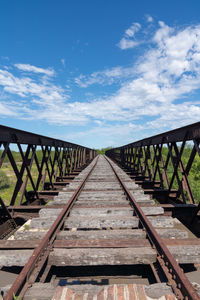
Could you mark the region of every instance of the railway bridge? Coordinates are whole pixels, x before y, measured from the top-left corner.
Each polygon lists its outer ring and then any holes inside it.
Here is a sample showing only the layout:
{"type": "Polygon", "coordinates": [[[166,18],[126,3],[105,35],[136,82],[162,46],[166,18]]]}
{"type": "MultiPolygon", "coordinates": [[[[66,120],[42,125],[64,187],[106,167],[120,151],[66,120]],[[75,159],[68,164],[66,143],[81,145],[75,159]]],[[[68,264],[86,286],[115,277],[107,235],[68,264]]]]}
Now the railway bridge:
{"type": "Polygon", "coordinates": [[[3,126],[0,126],[0,172],[1,177],[0,218],[0,290],[2,299],[41,299],[82,299],[86,300],[109,299],[133,300],[150,299],[200,299],[200,181],[200,122],[170,131],[116,148],[109,149],[104,155],[99,155],[96,150],[67,142],[3,126]]]}

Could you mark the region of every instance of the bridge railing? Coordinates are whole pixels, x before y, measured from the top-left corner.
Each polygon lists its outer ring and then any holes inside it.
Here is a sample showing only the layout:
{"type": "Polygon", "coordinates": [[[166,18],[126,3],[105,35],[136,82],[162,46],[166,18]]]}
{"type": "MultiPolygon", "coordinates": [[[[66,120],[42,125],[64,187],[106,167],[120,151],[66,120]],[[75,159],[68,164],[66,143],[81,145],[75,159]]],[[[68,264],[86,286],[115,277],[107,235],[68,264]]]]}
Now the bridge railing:
{"type": "Polygon", "coordinates": [[[39,191],[43,190],[47,188],[54,189],[55,182],[62,181],[64,177],[83,167],[97,155],[95,150],[71,143],[56,139],[19,130],[4,126],[0,126],[0,182],[3,175],[9,182],[9,177],[15,177],[15,182],[10,195],[6,195],[6,200],[2,195],[4,192],[4,187],[0,188],[2,200],[7,204],[14,205],[18,204],[20,205],[29,203],[34,199],[40,199],[39,191]]]}
{"type": "Polygon", "coordinates": [[[144,186],[150,186],[158,190],[168,192],[168,195],[174,195],[175,200],[180,203],[190,203],[192,204],[200,202],[200,150],[199,146],[200,142],[200,122],[194,124],[170,131],[135,142],[116,148],[107,151],[106,155],[116,161],[123,167],[129,170],[135,180],[142,182],[144,186]]]}

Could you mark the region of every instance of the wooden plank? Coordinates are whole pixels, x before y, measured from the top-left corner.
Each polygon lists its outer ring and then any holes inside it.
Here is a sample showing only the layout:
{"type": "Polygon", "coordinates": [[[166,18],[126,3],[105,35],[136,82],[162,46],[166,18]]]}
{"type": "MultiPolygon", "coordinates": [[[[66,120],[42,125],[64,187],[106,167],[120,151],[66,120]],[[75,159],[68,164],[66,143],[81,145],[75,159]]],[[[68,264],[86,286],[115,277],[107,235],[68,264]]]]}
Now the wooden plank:
{"type": "MultiPolygon", "coordinates": [[[[111,203],[107,201],[107,203],[110,203],[106,205],[106,202],[103,203],[103,205],[99,203],[98,202],[95,206],[92,202],[91,204],[91,201],[87,203],[85,202],[82,204],[81,202],[83,201],[77,201],[74,205],[73,207],[74,209],[80,207],[84,209],[94,209],[98,208],[107,209],[112,208],[119,209],[128,208],[132,209],[131,208],[128,202],[123,204],[124,203],[119,204],[117,201],[113,203],[109,204],[111,203]]],[[[47,206],[50,207],[52,206],[47,206]]]]}
{"type": "Polygon", "coordinates": [[[5,249],[7,250],[0,250],[0,266],[24,266],[28,260],[29,258],[32,254],[33,250],[28,249],[26,250],[22,249],[18,250],[9,250],[5,249]]]}
{"type": "Polygon", "coordinates": [[[137,228],[139,223],[137,217],[123,217],[119,216],[113,217],[114,216],[110,217],[78,217],[80,218],[69,217],[65,222],[65,228],[84,228],[91,229],[110,228],[137,228]]]}
{"type": "Polygon", "coordinates": [[[99,217],[104,216],[108,217],[106,216],[133,216],[133,209],[129,206],[130,207],[118,208],[96,208],[75,208],[74,207],[70,214],[71,218],[72,216],[76,218],[81,217],[88,216],[86,217],[94,216],[99,217]]]}
{"type": "MultiPolygon", "coordinates": [[[[145,232],[141,229],[127,230],[129,229],[125,229],[121,230],[93,230],[85,231],[81,230],[75,231],[62,231],[58,233],[57,238],[59,240],[88,240],[107,239],[111,240],[124,239],[133,239],[135,240],[140,239],[144,239],[146,236],[145,232]]],[[[17,231],[15,234],[15,240],[39,240],[43,238],[47,231],[43,231],[27,230],[25,231],[17,231]]],[[[167,237],[169,236],[164,236],[167,237]]]]}
{"type": "Polygon", "coordinates": [[[132,230],[126,229],[122,229],[124,230],[93,230],[85,231],[81,230],[75,231],[62,231],[58,234],[57,239],[60,240],[88,240],[93,240],[102,239],[100,240],[107,239],[111,240],[124,239],[135,240],[140,239],[144,239],[146,236],[145,232],[141,229],[136,229],[132,230]]]}
{"type": "Polygon", "coordinates": [[[200,248],[199,244],[197,245],[179,245],[171,246],[173,245],[168,246],[167,244],[169,250],[174,257],[177,261],[178,263],[183,264],[200,264],[200,248]]]}
{"type": "MultiPolygon", "coordinates": [[[[139,239],[121,239],[116,240],[110,239],[88,239],[86,240],[82,239],[76,240],[72,239],[66,240],[60,239],[55,241],[54,248],[131,248],[146,247],[150,247],[150,244],[148,240],[143,238],[139,239]]],[[[0,240],[0,249],[32,249],[38,246],[40,240],[25,240],[27,241],[19,240],[0,240]]],[[[190,246],[200,246],[200,239],[163,239],[163,242],[168,246],[175,246],[179,247],[190,246]]]]}
{"type": "Polygon", "coordinates": [[[54,248],[129,248],[148,247],[152,247],[147,239],[129,240],[126,239],[116,240],[102,239],[104,240],[56,240],[54,244],[54,248]]]}
{"type": "Polygon", "coordinates": [[[94,249],[90,248],[84,249],[64,249],[60,248],[58,249],[54,249],[50,254],[49,259],[49,263],[53,265],[60,266],[77,266],[100,265],[118,265],[133,264],[131,265],[138,264],[146,264],[155,263],[157,255],[155,250],[149,247],[140,247],[138,248],[117,248],[115,249],[111,248],[97,249],[99,248],[94,249]]]}
{"type": "Polygon", "coordinates": [[[74,208],[77,207],[87,207],[92,205],[93,206],[95,207],[102,206],[100,207],[107,206],[109,202],[109,206],[114,207],[119,205],[119,206],[123,205],[122,206],[130,207],[130,205],[128,201],[126,200],[106,200],[98,199],[97,202],[95,198],[94,201],[88,200],[90,201],[84,200],[77,200],[75,203],[74,208]]]}

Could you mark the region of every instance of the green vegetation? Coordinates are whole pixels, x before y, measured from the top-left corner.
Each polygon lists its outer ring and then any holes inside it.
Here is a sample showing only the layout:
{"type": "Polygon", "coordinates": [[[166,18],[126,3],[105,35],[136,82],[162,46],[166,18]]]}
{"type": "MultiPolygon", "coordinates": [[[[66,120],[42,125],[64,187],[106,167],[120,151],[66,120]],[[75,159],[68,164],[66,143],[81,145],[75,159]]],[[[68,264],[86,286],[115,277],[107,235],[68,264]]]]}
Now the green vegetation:
{"type": "Polygon", "coordinates": [[[25,224],[24,227],[24,231],[28,231],[30,229],[30,225],[25,224]]]}
{"type": "MultiPolygon", "coordinates": [[[[187,177],[194,198],[196,203],[200,203],[200,158],[198,154],[196,154],[193,161],[192,166],[187,177]]],[[[192,147],[189,143],[185,147],[181,157],[182,162],[184,170],[186,170],[187,166],[192,151],[192,147]]],[[[167,166],[166,173],[169,182],[171,181],[174,171],[174,167],[170,156],[167,166]]],[[[156,169],[156,161],[155,159],[153,163],[153,159],[155,154],[153,149],[151,146],[150,150],[150,154],[151,158],[149,156],[148,161],[149,170],[151,170],[151,168],[156,169]]],[[[162,152],[163,164],[165,165],[167,160],[168,154],[168,150],[167,146],[162,148],[162,152]]],[[[175,177],[173,182],[172,189],[178,190],[179,186],[177,179],[175,177]]],[[[183,179],[181,170],[180,169],[180,165],[179,165],[177,170],[180,182],[181,183],[183,183],[183,179]]],[[[140,161],[142,165],[143,163],[143,159],[145,156],[144,149],[143,152],[141,156],[140,157],[140,161]]],[[[172,152],[175,162],[177,157],[174,149],[173,148],[172,152]]],[[[184,195],[185,197],[189,204],[189,198],[187,193],[185,190],[184,195]]],[[[160,181],[159,173],[157,171],[155,180],[160,181]]],[[[161,162],[159,162],[159,167],[161,172],[161,174],[163,170],[161,162]]],[[[157,150],[156,154],[158,158],[159,156],[159,152],[157,150]]],[[[148,176],[148,173],[146,169],[146,176],[148,176]]],[[[116,153],[119,153],[119,150],[116,150],[116,153]]],[[[180,147],[178,147],[178,151],[180,151],[180,147]]],[[[163,186],[166,188],[166,184],[163,186]]],[[[132,157],[132,161],[133,163],[133,159],[132,157]]]]}
{"type": "Polygon", "coordinates": [[[5,174],[7,173],[1,170],[0,171],[0,190],[5,190],[3,189],[9,188],[10,184],[8,176],[5,174]]]}
{"type": "MultiPolygon", "coordinates": [[[[196,154],[191,168],[187,177],[191,189],[196,203],[200,203],[200,158],[198,154],[196,154]]],[[[191,145],[187,144],[185,148],[181,157],[182,162],[184,170],[186,169],[190,156],[192,149],[191,145]]],[[[170,157],[169,162],[167,169],[167,175],[169,182],[171,179],[173,174],[174,168],[170,157]]],[[[162,150],[162,155],[164,162],[166,162],[168,150],[165,146],[162,150]]],[[[175,177],[172,188],[177,189],[178,189],[178,182],[176,178],[175,177]]],[[[180,170],[180,168],[178,168],[178,175],[181,182],[182,180],[182,174],[180,170]]],[[[184,194],[186,198],[188,201],[189,199],[186,190],[184,194]]],[[[172,152],[173,156],[176,156],[174,149],[172,152]]],[[[158,180],[158,175],[157,178],[158,180]]]]}
{"type": "MultiPolygon", "coordinates": [[[[15,161],[20,162],[22,162],[22,159],[20,153],[15,151],[12,151],[13,159],[14,157],[15,161]]],[[[7,154],[4,159],[4,163],[9,163],[9,160],[7,154]]],[[[1,156],[3,152],[4,151],[0,150],[0,158],[1,156]]]]}
{"type": "Polygon", "coordinates": [[[15,296],[14,292],[13,294],[13,299],[16,300],[20,300],[20,297],[19,296],[15,296]]]}
{"type": "MultiPolygon", "coordinates": [[[[1,197],[6,204],[9,205],[12,196],[14,191],[17,180],[16,175],[11,164],[10,163],[8,158],[6,154],[2,166],[0,170],[0,189],[1,197]]],[[[20,153],[12,150],[12,154],[18,169],[20,171],[22,164],[22,158],[20,153]]],[[[31,168],[31,173],[33,180],[36,185],[37,182],[38,174],[38,170],[35,161],[34,161],[31,168]]],[[[37,150],[36,154],[39,164],[41,164],[42,159],[43,155],[42,150],[37,150]]],[[[26,192],[34,190],[33,189],[29,179],[28,180],[26,188],[26,192]]],[[[21,193],[19,192],[17,196],[16,203],[16,205],[19,205],[20,197],[21,193]]],[[[25,170],[23,178],[23,183],[26,179],[27,175],[27,171],[25,170]]],[[[52,162],[55,153],[53,150],[51,154],[52,162]]],[[[30,159],[32,155],[32,151],[31,150],[28,158],[30,159]]],[[[1,156],[3,152],[4,151],[0,150],[0,158],[1,156]]],[[[43,174],[44,174],[45,166],[44,166],[43,170],[43,174]]],[[[51,166],[49,162],[49,167],[51,170],[51,166]]],[[[48,156],[47,152],[45,156],[48,156]]],[[[41,183],[39,187],[40,189],[41,187],[41,183]]]]}
{"type": "MultiPolygon", "coordinates": [[[[17,162],[22,162],[22,158],[20,152],[14,151],[12,151],[12,155],[16,163],[17,162]]],[[[36,153],[37,158],[40,163],[42,160],[43,154],[42,150],[37,150],[36,153]]],[[[4,159],[4,164],[7,163],[9,163],[9,159],[7,155],[6,155],[4,159]]],[[[52,151],[51,151],[51,157],[53,160],[54,154],[56,152],[52,151]]],[[[31,159],[32,151],[30,151],[29,155],[29,159],[30,157],[31,159]]],[[[0,158],[1,156],[3,152],[4,151],[0,150],[0,158]]],[[[46,156],[48,156],[47,150],[46,152],[46,156]]],[[[25,156],[25,153],[24,154],[25,156]]],[[[62,153],[61,154],[62,156],[62,153]]]]}
{"type": "MultiPolygon", "coordinates": [[[[17,180],[15,173],[10,163],[6,163],[2,165],[0,172],[0,187],[1,197],[6,204],[9,204],[14,191],[14,190],[17,180]]],[[[36,184],[36,180],[38,175],[37,167],[35,163],[34,163],[31,169],[31,173],[35,184],[36,184]]],[[[26,190],[29,191],[33,190],[29,179],[28,181],[26,190]]],[[[18,193],[16,205],[18,205],[19,204],[20,196],[21,193],[18,193]]],[[[18,170],[20,170],[21,164],[21,162],[17,162],[16,165],[17,163],[18,170]]],[[[23,181],[25,181],[27,174],[26,170],[23,177],[23,181]]]]}
{"type": "Polygon", "coordinates": [[[98,154],[103,154],[104,155],[106,151],[112,148],[113,147],[106,147],[108,148],[96,149],[96,150],[98,154]]]}

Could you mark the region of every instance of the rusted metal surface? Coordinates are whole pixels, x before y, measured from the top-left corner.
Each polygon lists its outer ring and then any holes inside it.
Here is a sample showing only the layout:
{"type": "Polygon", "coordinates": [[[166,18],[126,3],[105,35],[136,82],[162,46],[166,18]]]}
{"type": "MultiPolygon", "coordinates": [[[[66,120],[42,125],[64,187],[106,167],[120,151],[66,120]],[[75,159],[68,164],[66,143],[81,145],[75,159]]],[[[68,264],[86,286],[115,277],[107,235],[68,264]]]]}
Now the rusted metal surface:
{"type": "Polygon", "coordinates": [[[15,230],[16,226],[16,224],[14,220],[15,219],[10,219],[6,220],[2,225],[1,223],[0,230],[0,239],[3,239],[4,238],[14,230],[15,230]]]}
{"type": "Polygon", "coordinates": [[[9,219],[13,219],[8,209],[2,200],[0,196],[0,204],[2,209],[1,212],[1,217],[4,216],[8,218],[9,219]]]}
{"type": "Polygon", "coordinates": [[[71,180],[71,173],[75,175],[79,173],[82,167],[87,164],[96,156],[96,151],[76,144],[35,134],[28,132],[4,126],[0,126],[0,148],[3,150],[0,158],[0,169],[7,158],[16,177],[16,184],[11,199],[4,199],[12,205],[16,205],[16,200],[19,196],[19,203],[24,205],[31,202],[36,199],[40,199],[41,193],[38,192],[45,189],[55,189],[54,183],[59,181],[62,182],[68,174],[71,180]],[[12,151],[13,147],[19,152],[21,162],[16,162],[12,151]],[[33,175],[33,166],[35,167],[34,176],[33,175]],[[40,154],[36,151],[40,149],[40,154]],[[29,192],[27,186],[29,183],[29,192]]]}
{"type": "MultiPolygon", "coordinates": [[[[143,185],[146,189],[150,189],[154,193],[160,193],[160,195],[165,195],[165,202],[170,198],[178,203],[189,203],[194,204],[198,202],[198,199],[195,199],[190,182],[189,177],[192,166],[196,157],[200,157],[200,122],[194,124],[170,131],[154,136],[113,149],[107,150],[106,155],[111,158],[129,171],[134,177],[135,181],[143,185]],[[183,155],[186,150],[188,154],[183,159],[183,155]]],[[[195,215],[200,209],[200,203],[199,205],[194,213],[195,215]]],[[[200,184],[198,181],[196,184],[200,184]]]]}
{"type": "Polygon", "coordinates": [[[77,189],[70,198],[65,206],[49,230],[39,244],[37,248],[36,248],[26,264],[6,295],[5,300],[9,300],[13,299],[13,294],[17,296],[23,296],[29,284],[36,279],[46,260],[51,250],[52,244],[56,237],[57,232],[59,231],[63,224],[65,217],[68,215],[73,203],[76,199],[84,185],[87,179],[96,165],[96,162],[93,167],[85,177],[83,181],[82,181],[77,189]]]}
{"type": "Polygon", "coordinates": [[[191,246],[200,246],[200,239],[189,238],[187,239],[179,239],[175,238],[177,239],[163,239],[164,244],[168,246],[182,246],[186,245],[191,246]]]}
{"type": "Polygon", "coordinates": [[[17,225],[13,217],[6,206],[0,196],[0,207],[1,205],[0,214],[0,239],[2,239],[13,230],[17,227],[17,225]]]}
{"type": "Polygon", "coordinates": [[[39,246],[40,240],[28,240],[25,242],[22,240],[0,240],[0,249],[16,249],[33,249],[39,246]]]}
{"type": "Polygon", "coordinates": [[[171,285],[175,293],[179,299],[188,299],[195,300],[199,299],[199,297],[192,285],[181,269],[163,241],[158,234],[148,219],[145,215],[140,207],[117,173],[115,169],[109,161],[108,161],[115,174],[119,181],[127,196],[133,205],[136,213],[137,214],[142,225],[145,229],[152,244],[156,249],[158,253],[158,260],[168,279],[169,284],[171,285]]]}

